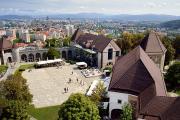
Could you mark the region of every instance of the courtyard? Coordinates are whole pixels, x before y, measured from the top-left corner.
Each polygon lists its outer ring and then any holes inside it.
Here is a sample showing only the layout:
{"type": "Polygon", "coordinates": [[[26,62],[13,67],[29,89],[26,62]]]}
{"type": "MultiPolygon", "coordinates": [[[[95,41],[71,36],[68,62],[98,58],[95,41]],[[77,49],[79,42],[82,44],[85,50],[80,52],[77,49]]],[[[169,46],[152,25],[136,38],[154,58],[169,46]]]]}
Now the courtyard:
{"type": "Polygon", "coordinates": [[[80,92],[85,94],[87,91],[89,87],[94,80],[100,80],[100,77],[95,77],[87,78],[82,75],[81,70],[77,69],[77,66],[75,65],[64,64],[66,65],[58,67],[53,67],[37,69],[27,70],[22,73],[22,76],[27,79],[27,83],[29,86],[29,88],[32,95],[33,93],[33,104],[34,104],[36,108],[59,105],[66,101],[71,94],[74,93],[80,92]],[[64,88],[68,88],[68,91],[66,92],[65,93],[64,88]]]}

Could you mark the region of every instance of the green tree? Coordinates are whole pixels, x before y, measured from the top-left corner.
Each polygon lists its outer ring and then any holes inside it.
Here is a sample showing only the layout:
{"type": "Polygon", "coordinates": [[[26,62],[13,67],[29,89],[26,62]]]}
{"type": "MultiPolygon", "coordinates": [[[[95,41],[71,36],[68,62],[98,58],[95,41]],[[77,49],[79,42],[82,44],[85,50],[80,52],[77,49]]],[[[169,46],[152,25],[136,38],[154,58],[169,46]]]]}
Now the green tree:
{"type": "Polygon", "coordinates": [[[91,101],[95,102],[98,106],[103,97],[105,97],[105,96],[107,92],[106,91],[106,86],[105,88],[104,83],[100,82],[99,83],[96,88],[93,92],[91,96],[90,97],[91,101]]]}
{"type": "Polygon", "coordinates": [[[3,87],[3,89],[1,89],[1,90],[3,94],[7,100],[16,100],[25,101],[29,103],[33,102],[32,101],[32,96],[29,91],[28,87],[26,83],[26,79],[25,79],[20,75],[22,74],[15,74],[17,75],[12,75],[8,77],[9,78],[1,83],[3,87]]]}
{"type": "Polygon", "coordinates": [[[174,48],[176,52],[175,51],[175,56],[176,58],[180,58],[180,34],[178,37],[177,35],[173,43],[174,48]]]}
{"type": "Polygon", "coordinates": [[[60,52],[56,50],[56,49],[51,47],[51,49],[50,47],[47,53],[48,60],[49,59],[61,58],[60,57],[60,52]]]}
{"type": "Polygon", "coordinates": [[[27,112],[29,104],[27,102],[15,100],[11,100],[6,103],[6,107],[2,109],[4,110],[3,111],[1,119],[10,120],[29,120],[28,112],[27,112]]]}
{"type": "Polygon", "coordinates": [[[79,94],[72,94],[67,101],[63,103],[60,107],[59,113],[57,114],[59,114],[59,118],[57,119],[62,120],[100,120],[99,113],[97,106],[87,97],[83,95],[78,93],[79,94]]]}
{"type": "Polygon", "coordinates": [[[165,65],[168,65],[170,61],[172,61],[174,57],[175,51],[175,49],[173,48],[171,40],[167,37],[163,37],[161,40],[167,50],[166,52],[165,61],[165,65]]]}
{"type": "Polygon", "coordinates": [[[125,103],[122,108],[122,112],[121,119],[119,120],[132,120],[133,118],[133,109],[131,105],[132,104],[126,103],[125,103]]]}
{"type": "Polygon", "coordinates": [[[127,33],[123,33],[120,39],[116,41],[117,45],[121,48],[122,52],[123,55],[127,53],[131,50],[135,48],[135,47],[139,45],[144,36],[143,34],[135,34],[127,33]]]}
{"type": "Polygon", "coordinates": [[[63,41],[63,46],[70,46],[71,38],[72,37],[66,37],[63,41]]]}
{"type": "Polygon", "coordinates": [[[8,80],[2,81],[0,83],[0,104],[4,105],[3,106],[2,118],[6,120],[6,119],[21,120],[27,120],[29,119],[27,111],[29,106],[32,101],[32,96],[29,91],[28,87],[26,83],[26,79],[24,79],[21,75],[21,73],[17,73],[17,74],[9,76],[7,79],[8,80]]]}
{"type": "Polygon", "coordinates": [[[174,64],[170,66],[166,74],[165,75],[165,80],[168,84],[170,88],[175,88],[179,86],[180,84],[180,62],[175,62],[174,64]]]}
{"type": "Polygon", "coordinates": [[[58,39],[52,38],[54,39],[50,39],[46,40],[46,46],[47,48],[52,47],[61,47],[61,41],[62,40],[58,39]]]}

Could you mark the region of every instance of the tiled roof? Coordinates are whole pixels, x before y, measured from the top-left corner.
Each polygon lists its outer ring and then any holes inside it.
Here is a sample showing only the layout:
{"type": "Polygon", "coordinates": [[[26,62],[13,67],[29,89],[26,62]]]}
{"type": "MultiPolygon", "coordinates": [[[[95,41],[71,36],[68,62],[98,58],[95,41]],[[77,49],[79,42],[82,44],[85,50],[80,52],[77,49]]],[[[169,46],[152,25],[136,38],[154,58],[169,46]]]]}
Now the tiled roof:
{"type": "Polygon", "coordinates": [[[128,93],[137,94],[137,95],[144,91],[145,89],[154,84],[156,91],[156,95],[161,96],[166,96],[166,88],[164,82],[163,77],[160,70],[148,56],[140,46],[137,47],[126,55],[117,61],[113,68],[113,72],[111,81],[109,86],[109,90],[111,91],[128,92],[128,93]]]}
{"type": "Polygon", "coordinates": [[[92,50],[92,48],[100,52],[102,52],[105,48],[111,41],[112,40],[102,35],[95,35],[87,33],[82,35],[81,35],[76,39],[76,43],[80,44],[81,46],[91,48],[92,50]],[[89,46],[86,46],[87,45],[89,46]]]}
{"type": "Polygon", "coordinates": [[[3,39],[5,40],[1,39],[0,42],[0,50],[3,50],[12,49],[12,44],[10,40],[3,39]]]}
{"type": "Polygon", "coordinates": [[[145,52],[150,53],[165,53],[166,51],[166,49],[162,43],[159,36],[156,32],[151,31],[147,36],[144,36],[146,37],[142,40],[141,45],[142,49],[143,48],[145,52]]]}
{"type": "MultiPolygon", "coordinates": [[[[167,97],[157,96],[155,97],[147,104],[145,108],[140,111],[140,114],[146,116],[145,119],[147,116],[147,118],[151,118],[152,116],[157,117],[161,118],[159,119],[162,120],[180,120],[180,97],[167,97]]],[[[152,119],[148,119],[150,120],[152,119]]]]}

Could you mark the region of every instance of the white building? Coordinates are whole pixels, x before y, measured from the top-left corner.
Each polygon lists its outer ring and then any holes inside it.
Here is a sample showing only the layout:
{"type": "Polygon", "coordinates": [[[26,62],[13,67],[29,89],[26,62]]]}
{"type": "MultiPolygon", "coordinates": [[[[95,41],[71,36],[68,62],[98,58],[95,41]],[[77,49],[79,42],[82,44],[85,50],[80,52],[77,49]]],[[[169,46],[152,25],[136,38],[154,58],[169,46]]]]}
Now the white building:
{"type": "Polygon", "coordinates": [[[65,29],[67,37],[68,36],[72,36],[75,31],[74,26],[75,25],[73,25],[67,24],[69,25],[65,25],[65,29]]]}

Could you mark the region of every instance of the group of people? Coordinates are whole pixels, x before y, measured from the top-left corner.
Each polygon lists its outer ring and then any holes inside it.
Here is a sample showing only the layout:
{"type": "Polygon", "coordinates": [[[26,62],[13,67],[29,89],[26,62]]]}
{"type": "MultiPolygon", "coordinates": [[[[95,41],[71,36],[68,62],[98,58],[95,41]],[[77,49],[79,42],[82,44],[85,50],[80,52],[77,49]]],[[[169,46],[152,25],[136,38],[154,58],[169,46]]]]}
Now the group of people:
{"type": "Polygon", "coordinates": [[[69,88],[67,87],[66,88],[65,86],[64,91],[66,94],[69,90],[69,88]]]}
{"type": "MultiPolygon", "coordinates": [[[[80,84],[82,86],[86,85],[84,84],[86,83],[82,80],[78,80],[80,79],[76,78],[76,82],[80,84]]],[[[67,83],[69,84],[73,82],[71,81],[73,81],[70,77],[67,83]]],[[[67,93],[69,89],[67,88],[69,87],[65,87],[64,90],[65,93],[67,93]]],[[[71,74],[72,75],[75,73],[72,71],[71,74]]]]}

